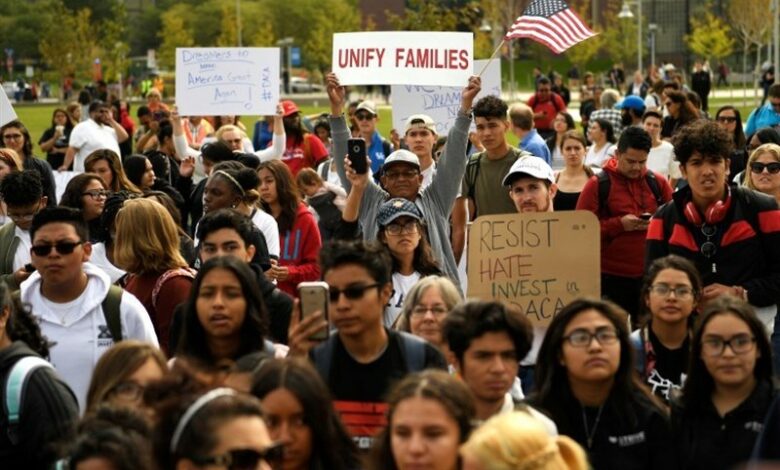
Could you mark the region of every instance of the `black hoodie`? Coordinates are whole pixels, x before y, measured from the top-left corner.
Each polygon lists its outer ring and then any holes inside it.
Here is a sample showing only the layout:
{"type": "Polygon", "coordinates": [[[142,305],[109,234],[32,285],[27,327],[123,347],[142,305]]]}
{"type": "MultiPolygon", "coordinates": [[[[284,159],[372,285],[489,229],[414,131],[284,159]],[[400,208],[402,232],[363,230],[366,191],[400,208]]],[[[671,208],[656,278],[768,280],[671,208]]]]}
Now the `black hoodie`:
{"type": "Polygon", "coordinates": [[[44,368],[35,369],[28,377],[24,390],[18,432],[18,445],[12,445],[8,435],[8,425],[5,406],[7,377],[14,364],[25,356],[38,356],[24,342],[18,341],[0,351],[0,375],[1,381],[0,398],[2,402],[0,409],[0,460],[3,468],[24,468],[37,469],[50,467],[58,457],[56,445],[63,439],[71,435],[75,430],[79,414],[78,404],[72,391],[57,375],[54,369],[44,368]]]}

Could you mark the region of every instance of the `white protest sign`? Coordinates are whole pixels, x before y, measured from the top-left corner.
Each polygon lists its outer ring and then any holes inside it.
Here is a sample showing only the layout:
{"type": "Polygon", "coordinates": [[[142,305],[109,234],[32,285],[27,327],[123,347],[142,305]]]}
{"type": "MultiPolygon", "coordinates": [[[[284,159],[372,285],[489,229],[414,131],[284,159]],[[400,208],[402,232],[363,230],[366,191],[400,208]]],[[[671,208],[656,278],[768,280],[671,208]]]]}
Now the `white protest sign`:
{"type": "Polygon", "coordinates": [[[55,191],[57,202],[60,201],[70,180],[82,172],[66,171],[53,171],[53,175],[55,183],[55,191]]]}
{"type": "Polygon", "coordinates": [[[18,118],[4,90],[0,90],[0,126],[1,126],[18,118]]]}
{"type": "MultiPolygon", "coordinates": [[[[464,81],[462,85],[457,87],[426,86],[416,85],[395,85],[391,86],[393,127],[401,132],[408,118],[416,114],[424,114],[430,116],[436,124],[438,136],[446,135],[455,122],[460,105],[461,93],[468,81],[464,81]]],[[[475,99],[474,104],[483,97],[490,95],[501,97],[501,72],[500,61],[494,59],[482,74],[482,89],[475,99]]],[[[488,62],[487,60],[476,60],[474,64],[474,75],[478,74],[488,62]]]]}
{"type": "Polygon", "coordinates": [[[367,85],[371,84],[388,85],[408,84],[419,85],[464,86],[472,72],[473,51],[473,34],[457,32],[372,32],[338,33],[333,36],[332,68],[339,78],[342,85],[367,85]]]}
{"type": "Polygon", "coordinates": [[[184,116],[193,115],[275,115],[280,93],[279,67],[280,57],[278,48],[176,48],[176,102],[180,114],[184,116]]]}

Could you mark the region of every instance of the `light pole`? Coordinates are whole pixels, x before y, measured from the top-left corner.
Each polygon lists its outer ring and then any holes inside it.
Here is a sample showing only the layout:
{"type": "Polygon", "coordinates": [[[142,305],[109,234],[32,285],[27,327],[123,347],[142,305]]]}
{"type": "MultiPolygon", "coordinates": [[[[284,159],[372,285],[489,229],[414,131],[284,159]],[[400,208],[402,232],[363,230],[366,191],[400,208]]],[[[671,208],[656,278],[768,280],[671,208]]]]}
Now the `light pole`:
{"type": "Polygon", "coordinates": [[[642,0],[637,0],[633,2],[625,0],[619,13],[617,18],[624,19],[629,19],[634,18],[634,14],[632,13],[629,5],[635,3],[637,6],[637,22],[638,26],[637,39],[637,70],[642,71],[642,47],[643,43],[642,38],[642,0]]]}
{"type": "Polygon", "coordinates": [[[656,34],[659,26],[655,23],[651,23],[648,25],[648,29],[650,37],[650,48],[651,68],[655,70],[656,60],[655,62],[656,56],[655,58],[656,52],[656,34]]]}
{"type": "Polygon", "coordinates": [[[292,73],[291,48],[294,43],[294,37],[286,37],[281,39],[276,42],[276,45],[283,48],[286,47],[287,49],[287,76],[289,77],[285,86],[285,93],[291,93],[292,91],[291,83],[292,73]]]}

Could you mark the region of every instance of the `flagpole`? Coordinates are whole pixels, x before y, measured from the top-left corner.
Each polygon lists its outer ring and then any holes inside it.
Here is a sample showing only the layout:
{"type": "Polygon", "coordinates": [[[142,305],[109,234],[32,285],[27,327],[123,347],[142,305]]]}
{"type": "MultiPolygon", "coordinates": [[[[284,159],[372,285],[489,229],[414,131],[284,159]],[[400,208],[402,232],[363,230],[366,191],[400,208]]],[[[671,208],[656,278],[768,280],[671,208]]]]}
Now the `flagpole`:
{"type": "Polygon", "coordinates": [[[502,47],[504,44],[505,40],[502,39],[501,43],[498,45],[491,55],[489,59],[482,69],[477,76],[481,77],[481,76],[488,67],[498,52],[502,47]]]}

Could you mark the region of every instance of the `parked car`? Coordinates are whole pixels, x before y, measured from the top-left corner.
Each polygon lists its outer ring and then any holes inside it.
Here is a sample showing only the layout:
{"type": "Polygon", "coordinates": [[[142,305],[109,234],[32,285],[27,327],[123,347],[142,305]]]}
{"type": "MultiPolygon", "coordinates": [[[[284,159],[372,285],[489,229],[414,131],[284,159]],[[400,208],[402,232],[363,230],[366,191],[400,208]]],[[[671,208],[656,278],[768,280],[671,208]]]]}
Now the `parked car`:
{"type": "Polygon", "coordinates": [[[320,84],[316,83],[312,83],[308,80],[304,78],[300,77],[291,77],[290,84],[292,93],[304,93],[321,92],[325,90],[324,86],[320,84]]]}

